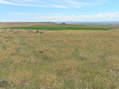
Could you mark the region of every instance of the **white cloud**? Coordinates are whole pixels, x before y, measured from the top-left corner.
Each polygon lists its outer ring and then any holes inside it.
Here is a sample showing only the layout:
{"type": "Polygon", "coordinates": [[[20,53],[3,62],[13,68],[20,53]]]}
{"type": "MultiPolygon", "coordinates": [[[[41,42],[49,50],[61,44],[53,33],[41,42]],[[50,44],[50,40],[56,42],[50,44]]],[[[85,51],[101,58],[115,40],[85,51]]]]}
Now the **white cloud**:
{"type": "Polygon", "coordinates": [[[111,12],[107,13],[100,13],[88,15],[83,14],[85,15],[69,15],[65,16],[67,15],[62,15],[57,13],[55,14],[56,13],[52,13],[56,15],[47,15],[45,16],[40,14],[42,13],[12,13],[11,16],[15,15],[14,18],[10,18],[4,17],[6,18],[0,18],[0,21],[27,21],[25,22],[32,21],[37,21],[35,22],[44,21],[70,21],[68,22],[75,21],[79,22],[84,21],[118,21],[119,17],[119,12],[111,12]]]}
{"type": "Polygon", "coordinates": [[[115,19],[119,19],[119,12],[113,12],[111,13],[101,13],[89,15],[76,15],[62,16],[63,15],[59,16],[61,15],[57,16],[37,16],[33,18],[35,19],[39,19],[39,20],[43,19],[41,20],[54,21],[99,21],[104,19],[111,20],[115,19]]]}
{"type": "Polygon", "coordinates": [[[58,0],[66,3],[68,3],[66,4],[70,7],[77,8],[88,6],[97,5],[102,5],[100,4],[104,3],[105,0],[101,1],[103,0],[96,0],[92,1],[88,0],[90,1],[85,1],[85,2],[82,0],[83,1],[75,0],[58,0]]]}
{"type": "Polygon", "coordinates": [[[4,0],[0,0],[0,4],[11,4],[11,5],[15,4],[15,3],[4,0]]]}
{"type": "MultiPolygon", "coordinates": [[[[4,4],[18,6],[23,6],[36,7],[41,7],[54,8],[68,8],[66,6],[54,4],[31,4],[23,3],[25,4],[21,3],[21,4],[16,2],[12,2],[5,0],[0,0],[0,4],[4,4]]],[[[23,0],[26,1],[33,1],[31,0],[23,0]]]]}
{"type": "Polygon", "coordinates": [[[90,5],[94,5],[97,3],[93,2],[89,2],[91,3],[87,2],[82,2],[75,0],[44,0],[46,1],[42,0],[8,0],[10,1],[6,0],[0,0],[0,4],[5,4],[17,6],[24,6],[35,7],[39,7],[54,8],[78,8],[90,5]],[[41,2],[45,3],[44,4],[39,3],[41,2]],[[47,1],[50,3],[46,3],[47,1]]]}
{"type": "MultiPolygon", "coordinates": [[[[68,3],[69,6],[72,7],[81,7],[89,5],[93,4],[92,3],[86,2],[82,2],[74,0],[66,0],[63,2],[68,3]]],[[[62,1],[64,0],[60,0],[62,1]]]]}

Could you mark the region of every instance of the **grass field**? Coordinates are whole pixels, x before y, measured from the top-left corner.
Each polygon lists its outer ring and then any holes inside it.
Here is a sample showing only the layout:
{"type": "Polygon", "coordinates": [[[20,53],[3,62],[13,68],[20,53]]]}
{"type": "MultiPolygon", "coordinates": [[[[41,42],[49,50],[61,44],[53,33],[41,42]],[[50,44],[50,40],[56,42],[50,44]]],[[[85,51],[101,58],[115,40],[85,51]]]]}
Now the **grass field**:
{"type": "Polygon", "coordinates": [[[109,30],[113,28],[106,26],[89,26],[85,25],[87,26],[81,25],[68,25],[58,24],[54,24],[52,25],[41,25],[35,26],[21,27],[12,27],[12,29],[29,29],[42,30],[56,30],[54,31],[59,30],[109,30]]]}
{"type": "MultiPolygon", "coordinates": [[[[99,30],[99,29],[95,31],[94,29],[90,30],[77,31],[64,31],[66,30],[59,31],[59,29],[57,26],[58,31],[43,31],[43,33],[37,33],[34,31],[27,30],[23,30],[25,28],[23,27],[18,27],[14,29],[0,29],[0,88],[21,89],[119,89],[119,31],[117,30],[99,30]],[[15,30],[19,28],[20,28],[19,30],[15,30]]],[[[43,29],[51,29],[48,25],[43,29]]],[[[33,29],[30,27],[26,27],[26,29],[33,29]]],[[[109,27],[104,27],[107,28],[111,28],[109,27]]],[[[83,27],[86,28],[88,27],[83,27]]]]}
{"type": "Polygon", "coordinates": [[[2,26],[2,28],[7,29],[25,29],[30,30],[28,29],[39,30],[48,30],[53,31],[56,30],[54,31],[59,30],[106,30],[119,29],[119,25],[83,25],[69,24],[62,24],[48,23],[0,23],[0,26],[2,26]]]}

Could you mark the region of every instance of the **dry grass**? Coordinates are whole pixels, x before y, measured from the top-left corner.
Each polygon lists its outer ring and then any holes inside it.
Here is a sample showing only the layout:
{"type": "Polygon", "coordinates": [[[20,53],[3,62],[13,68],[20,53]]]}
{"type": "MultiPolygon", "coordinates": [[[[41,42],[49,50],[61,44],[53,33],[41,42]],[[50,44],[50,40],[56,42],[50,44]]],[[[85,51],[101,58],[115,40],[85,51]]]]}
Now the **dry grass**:
{"type": "Polygon", "coordinates": [[[42,23],[44,22],[0,22],[0,27],[22,27],[33,26],[44,25],[48,25],[53,24],[55,23],[48,22],[42,23]]]}
{"type": "Polygon", "coordinates": [[[10,84],[9,88],[14,89],[12,88],[21,89],[39,89],[43,88],[48,89],[118,89],[119,87],[119,31],[115,30],[116,31],[45,31],[43,34],[31,32],[26,30],[17,31],[5,30],[1,30],[0,33],[0,80],[5,80],[9,82],[10,84]]]}

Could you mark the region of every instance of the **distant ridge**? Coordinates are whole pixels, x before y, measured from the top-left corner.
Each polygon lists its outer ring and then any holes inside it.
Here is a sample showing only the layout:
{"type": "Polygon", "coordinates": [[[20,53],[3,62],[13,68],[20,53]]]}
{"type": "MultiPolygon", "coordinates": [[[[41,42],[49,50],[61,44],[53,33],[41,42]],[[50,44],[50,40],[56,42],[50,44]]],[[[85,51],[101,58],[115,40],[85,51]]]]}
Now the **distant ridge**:
{"type": "Polygon", "coordinates": [[[64,22],[67,24],[90,24],[103,25],[119,25],[119,22],[64,22]]]}

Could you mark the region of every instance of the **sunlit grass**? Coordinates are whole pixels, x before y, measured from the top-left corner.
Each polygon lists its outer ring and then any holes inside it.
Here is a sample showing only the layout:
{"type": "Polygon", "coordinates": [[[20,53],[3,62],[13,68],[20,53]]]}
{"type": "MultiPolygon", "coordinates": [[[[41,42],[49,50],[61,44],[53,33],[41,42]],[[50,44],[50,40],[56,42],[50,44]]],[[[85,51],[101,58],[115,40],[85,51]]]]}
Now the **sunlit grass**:
{"type": "MultiPolygon", "coordinates": [[[[28,29],[39,30],[49,30],[53,31],[56,30],[54,31],[59,30],[107,30],[118,29],[119,27],[118,25],[82,25],[68,24],[49,24],[35,23],[30,23],[32,24],[28,23],[20,23],[22,24],[18,23],[20,24],[12,23],[8,23],[10,24],[4,24],[3,27],[5,29],[25,29],[30,30],[28,29]]],[[[0,26],[2,26],[1,23],[0,26]]]]}
{"type": "Polygon", "coordinates": [[[118,89],[119,87],[119,31],[44,31],[44,33],[43,34],[32,32],[25,30],[18,31],[14,30],[1,30],[0,33],[0,80],[4,80],[10,83],[3,87],[8,87],[11,89],[46,89],[118,89]]]}
{"type": "Polygon", "coordinates": [[[28,26],[24,27],[12,27],[12,29],[28,29],[41,30],[110,30],[113,28],[109,26],[96,26],[92,25],[94,26],[82,25],[67,25],[55,24],[51,25],[53,24],[50,25],[40,25],[34,26],[30,26],[26,27],[28,26]]]}

